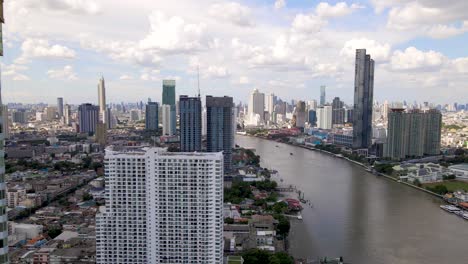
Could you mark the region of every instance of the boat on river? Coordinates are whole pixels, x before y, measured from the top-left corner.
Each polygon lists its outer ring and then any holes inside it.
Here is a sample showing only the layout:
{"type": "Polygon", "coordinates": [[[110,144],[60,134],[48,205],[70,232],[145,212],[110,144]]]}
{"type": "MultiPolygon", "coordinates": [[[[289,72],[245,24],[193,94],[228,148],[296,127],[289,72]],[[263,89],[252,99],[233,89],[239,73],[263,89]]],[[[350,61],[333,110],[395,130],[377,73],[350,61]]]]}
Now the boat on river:
{"type": "Polygon", "coordinates": [[[293,154],[294,153],[290,153],[291,157],[293,154]]]}
{"type": "Polygon", "coordinates": [[[452,213],[456,213],[457,212],[461,210],[457,207],[452,205],[441,205],[440,208],[448,212],[452,213]]]}

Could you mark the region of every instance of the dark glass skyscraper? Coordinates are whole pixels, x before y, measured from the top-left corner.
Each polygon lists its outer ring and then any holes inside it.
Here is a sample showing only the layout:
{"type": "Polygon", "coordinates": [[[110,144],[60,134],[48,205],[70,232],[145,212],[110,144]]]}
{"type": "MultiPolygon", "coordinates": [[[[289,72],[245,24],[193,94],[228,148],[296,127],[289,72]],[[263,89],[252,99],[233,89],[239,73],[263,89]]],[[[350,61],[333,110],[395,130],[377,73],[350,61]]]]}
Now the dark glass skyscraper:
{"type": "Polygon", "coordinates": [[[190,97],[183,95],[179,98],[180,118],[180,150],[183,152],[188,152],[201,151],[201,145],[202,137],[201,139],[202,129],[202,112],[201,101],[200,97],[190,97]]]}
{"type": "Polygon", "coordinates": [[[175,94],[176,96],[175,87],[175,80],[163,80],[162,106],[163,105],[170,105],[171,107],[171,119],[170,126],[171,124],[171,129],[175,134],[176,128],[176,120],[177,122],[176,115],[176,105],[175,94]]]}
{"type": "Polygon", "coordinates": [[[230,171],[231,168],[232,150],[234,140],[233,127],[233,114],[232,110],[233,106],[233,97],[220,97],[206,96],[207,122],[207,152],[216,152],[223,151],[224,157],[224,163],[225,171],[230,171]]]}
{"type": "Polygon", "coordinates": [[[154,102],[149,102],[146,106],[145,119],[145,126],[146,130],[158,130],[159,118],[159,107],[158,103],[154,102]]]}
{"type": "Polygon", "coordinates": [[[343,108],[344,104],[340,99],[339,97],[335,97],[333,100],[332,105],[332,124],[344,124],[345,120],[345,109],[343,108]]]}
{"type": "Polygon", "coordinates": [[[96,127],[98,123],[99,119],[99,110],[100,110],[99,106],[92,105],[92,104],[87,103],[79,106],[78,111],[79,127],[79,131],[82,133],[94,134],[96,131],[96,127]]]}
{"type": "Polygon", "coordinates": [[[374,62],[369,54],[368,56],[365,49],[356,49],[355,76],[354,105],[353,122],[353,148],[367,148],[371,145],[372,135],[372,118],[374,75],[374,62]]]}

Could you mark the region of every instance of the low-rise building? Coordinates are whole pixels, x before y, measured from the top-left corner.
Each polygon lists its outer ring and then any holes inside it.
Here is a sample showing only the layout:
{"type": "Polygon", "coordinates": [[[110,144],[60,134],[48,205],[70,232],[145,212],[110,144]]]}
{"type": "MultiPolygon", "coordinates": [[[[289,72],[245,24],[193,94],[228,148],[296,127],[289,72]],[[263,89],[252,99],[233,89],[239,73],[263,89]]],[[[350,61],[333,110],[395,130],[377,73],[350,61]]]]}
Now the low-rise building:
{"type": "Polygon", "coordinates": [[[460,164],[449,166],[448,169],[455,175],[457,179],[464,180],[468,180],[468,163],[463,163],[465,164],[460,164]]]}

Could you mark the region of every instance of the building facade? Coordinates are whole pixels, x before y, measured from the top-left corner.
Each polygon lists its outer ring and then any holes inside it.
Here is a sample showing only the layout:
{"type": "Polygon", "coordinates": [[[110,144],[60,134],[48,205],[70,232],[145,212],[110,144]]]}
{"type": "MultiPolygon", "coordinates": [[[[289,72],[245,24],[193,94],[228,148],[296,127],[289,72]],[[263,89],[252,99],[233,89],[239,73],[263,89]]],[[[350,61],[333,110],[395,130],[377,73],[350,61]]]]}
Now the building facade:
{"type": "MultiPolygon", "coordinates": [[[[6,190],[5,177],[5,152],[4,148],[5,144],[4,137],[4,123],[3,125],[4,118],[1,118],[0,119],[0,205],[1,203],[0,210],[0,264],[9,263],[8,250],[8,228],[7,223],[8,219],[6,209],[6,199],[5,194],[6,190]]],[[[3,43],[2,35],[2,23],[4,23],[3,10],[3,1],[0,1],[0,8],[1,9],[0,16],[0,42],[3,43]]],[[[0,115],[3,117],[4,115],[4,107],[0,107],[0,115]]],[[[0,45],[0,56],[3,56],[3,45],[0,45]]],[[[2,105],[1,90],[1,82],[0,85],[0,106],[2,105]]]]}
{"type": "Polygon", "coordinates": [[[174,125],[171,123],[175,121],[173,120],[172,115],[173,111],[172,110],[172,106],[168,105],[162,105],[161,109],[162,115],[161,113],[163,130],[163,135],[167,135],[170,136],[175,134],[174,125]]]}
{"type": "Polygon", "coordinates": [[[106,98],[105,81],[103,77],[101,77],[98,82],[98,100],[99,112],[100,120],[104,123],[106,123],[107,122],[106,117],[106,108],[107,110],[106,103],[106,98]]]}
{"type": "Polygon", "coordinates": [[[146,106],[145,117],[145,126],[146,130],[152,131],[156,131],[158,130],[159,122],[159,106],[157,102],[148,102],[146,106]]]}
{"type": "Polygon", "coordinates": [[[440,112],[432,109],[427,111],[413,110],[409,112],[405,112],[404,109],[391,109],[388,115],[388,124],[387,139],[384,150],[384,156],[395,160],[399,160],[412,157],[416,158],[428,155],[436,155],[440,154],[441,131],[442,121],[442,116],[440,112]]]}
{"type": "Polygon", "coordinates": [[[254,118],[256,121],[257,115],[258,115],[260,123],[264,121],[265,105],[265,97],[264,93],[260,93],[258,89],[254,89],[250,96],[249,104],[248,109],[248,119],[249,117],[251,123],[253,123],[254,118]]]}
{"type": "Polygon", "coordinates": [[[93,134],[96,132],[96,128],[99,121],[99,107],[88,103],[79,106],[78,108],[79,130],[80,133],[84,133],[93,134]]]}
{"type": "Polygon", "coordinates": [[[374,60],[372,60],[370,55],[366,54],[366,49],[356,49],[355,76],[354,102],[353,125],[353,138],[354,136],[353,148],[361,149],[370,147],[372,139],[372,112],[373,106],[374,72],[374,60]]]}
{"type": "Polygon", "coordinates": [[[201,97],[190,97],[182,95],[179,100],[180,122],[180,150],[183,152],[192,152],[196,151],[200,152],[202,148],[202,114],[201,97]]]}
{"type": "Polygon", "coordinates": [[[332,106],[328,105],[325,105],[325,106],[317,108],[317,127],[321,129],[332,129],[332,106]]]}
{"type": "Polygon", "coordinates": [[[61,118],[63,117],[64,111],[63,99],[62,97],[58,97],[57,100],[57,107],[58,117],[61,118]]]}
{"type": "Polygon", "coordinates": [[[172,134],[175,134],[176,130],[177,117],[176,102],[176,92],[175,90],[176,84],[175,80],[163,80],[162,104],[163,105],[169,105],[171,110],[170,117],[171,121],[170,122],[171,128],[168,130],[172,131],[172,134]]]}
{"type": "Polygon", "coordinates": [[[232,125],[233,125],[233,114],[232,110],[233,106],[233,101],[232,97],[220,97],[206,96],[207,120],[207,152],[218,152],[222,151],[224,156],[224,165],[225,171],[230,171],[232,160],[232,149],[234,142],[234,137],[232,125]]]}
{"type": "Polygon", "coordinates": [[[323,106],[326,104],[326,85],[325,87],[324,85],[320,87],[320,105],[323,106]]]}
{"type": "Polygon", "coordinates": [[[172,153],[160,148],[151,148],[146,150],[120,151],[106,150],[105,164],[106,162],[106,208],[102,208],[96,219],[96,232],[97,264],[146,263],[223,263],[223,153],[172,153]]]}

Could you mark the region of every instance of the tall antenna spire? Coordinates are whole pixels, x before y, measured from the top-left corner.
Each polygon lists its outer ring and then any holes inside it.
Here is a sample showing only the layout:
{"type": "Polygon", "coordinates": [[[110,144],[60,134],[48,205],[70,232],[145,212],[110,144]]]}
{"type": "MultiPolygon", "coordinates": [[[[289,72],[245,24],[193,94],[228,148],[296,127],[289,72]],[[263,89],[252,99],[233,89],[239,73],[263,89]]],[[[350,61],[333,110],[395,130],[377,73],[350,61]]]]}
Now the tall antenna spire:
{"type": "Polygon", "coordinates": [[[200,86],[199,71],[199,65],[197,65],[197,75],[198,89],[198,96],[200,99],[200,86]]]}

